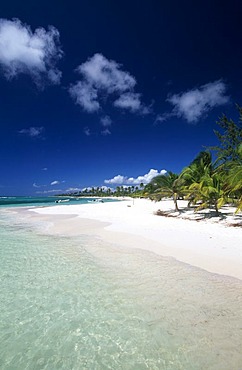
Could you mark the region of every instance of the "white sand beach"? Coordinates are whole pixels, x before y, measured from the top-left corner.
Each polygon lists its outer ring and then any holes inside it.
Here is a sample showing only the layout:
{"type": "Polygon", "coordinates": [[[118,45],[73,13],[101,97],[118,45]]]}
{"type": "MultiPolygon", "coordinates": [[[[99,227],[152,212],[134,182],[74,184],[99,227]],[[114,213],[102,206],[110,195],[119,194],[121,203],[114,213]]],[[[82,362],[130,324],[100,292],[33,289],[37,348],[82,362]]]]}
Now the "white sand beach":
{"type": "MultiPolygon", "coordinates": [[[[242,279],[242,228],[228,225],[241,223],[241,214],[233,217],[233,209],[223,209],[222,213],[227,215],[227,219],[219,221],[216,217],[208,218],[198,221],[194,218],[200,218],[202,214],[185,213],[177,217],[170,217],[158,216],[153,213],[159,210],[173,210],[173,202],[169,200],[155,202],[145,199],[127,199],[119,202],[93,203],[81,205],[60,205],[52,207],[48,207],[29,209],[35,217],[51,222],[52,226],[48,232],[66,235],[93,234],[120,247],[143,249],[153,253],[174,258],[179,261],[204,269],[210,272],[242,279]],[[184,219],[185,215],[189,216],[192,220],[184,219]]],[[[179,201],[181,208],[186,205],[186,201],[179,201]]]]}

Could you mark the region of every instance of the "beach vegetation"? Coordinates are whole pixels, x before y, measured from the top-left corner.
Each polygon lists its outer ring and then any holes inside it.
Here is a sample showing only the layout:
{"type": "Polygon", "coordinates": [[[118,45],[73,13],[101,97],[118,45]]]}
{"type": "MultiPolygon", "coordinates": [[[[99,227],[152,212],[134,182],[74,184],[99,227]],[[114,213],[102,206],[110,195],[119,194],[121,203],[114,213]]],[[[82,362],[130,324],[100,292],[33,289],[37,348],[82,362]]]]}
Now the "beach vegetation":
{"type": "Polygon", "coordinates": [[[235,162],[233,161],[242,160],[238,150],[240,145],[242,142],[242,107],[236,105],[239,114],[239,118],[237,123],[230,119],[226,115],[222,115],[217,123],[219,127],[218,130],[213,130],[219,142],[220,143],[216,146],[208,148],[216,153],[217,163],[225,165],[230,162],[235,162]]]}
{"type": "Polygon", "coordinates": [[[180,177],[184,180],[183,189],[184,193],[187,194],[185,198],[189,200],[188,205],[197,205],[195,210],[198,211],[204,208],[214,207],[217,215],[219,209],[226,203],[227,199],[224,177],[224,173],[218,169],[212,161],[212,157],[210,152],[206,151],[207,152],[200,152],[190,165],[181,172],[180,177]]]}
{"type": "Polygon", "coordinates": [[[226,180],[227,192],[231,199],[236,200],[237,210],[236,208],[236,213],[242,210],[242,142],[238,147],[237,152],[237,156],[235,160],[229,161],[226,172],[227,173],[226,180]]]}
{"type": "Polygon", "coordinates": [[[64,194],[70,196],[93,196],[104,197],[113,196],[122,197],[127,196],[135,198],[138,197],[144,197],[155,201],[159,201],[165,198],[173,198],[174,206],[176,212],[180,212],[178,204],[180,198],[188,200],[188,207],[193,207],[196,212],[206,208],[215,210],[215,215],[219,215],[219,209],[226,204],[231,204],[236,206],[236,213],[242,211],[242,107],[236,106],[239,114],[239,119],[237,123],[230,119],[225,115],[219,118],[217,123],[219,127],[214,132],[218,140],[218,145],[213,147],[209,147],[205,150],[200,152],[191,163],[187,166],[178,174],[169,171],[165,174],[154,177],[149,183],[145,184],[142,181],[139,186],[135,185],[118,185],[115,189],[103,187],[95,187],[87,188],[82,191],[72,194],[64,194]]]}
{"type": "Polygon", "coordinates": [[[165,197],[172,197],[174,202],[175,210],[177,212],[179,212],[178,203],[178,199],[184,195],[183,188],[183,184],[184,180],[183,179],[179,177],[179,175],[170,171],[163,175],[159,175],[153,178],[149,184],[145,187],[145,190],[149,192],[150,190],[149,198],[158,201],[165,197]]]}
{"type": "Polygon", "coordinates": [[[231,203],[237,207],[236,212],[242,211],[242,108],[237,106],[239,114],[239,120],[237,124],[231,119],[224,115],[218,120],[219,129],[214,131],[219,143],[217,146],[209,148],[205,151],[200,152],[190,164],[182,170],[179,175],[169,172],[165,175],[160,175],[151,180],[151,182],[144,187],[144,196],[157,201],[165,197],[172,197],[175,205],[175,210],[179,211],[177,199],[182,198],[188,199],[188,206],[194,206],[195,211],[199,211],[205,208],[214,208],[216,217],[219,213],[219,210],[223,205],[231,203]],[[211,155],[214,151],[215,156],[211,155]]]}

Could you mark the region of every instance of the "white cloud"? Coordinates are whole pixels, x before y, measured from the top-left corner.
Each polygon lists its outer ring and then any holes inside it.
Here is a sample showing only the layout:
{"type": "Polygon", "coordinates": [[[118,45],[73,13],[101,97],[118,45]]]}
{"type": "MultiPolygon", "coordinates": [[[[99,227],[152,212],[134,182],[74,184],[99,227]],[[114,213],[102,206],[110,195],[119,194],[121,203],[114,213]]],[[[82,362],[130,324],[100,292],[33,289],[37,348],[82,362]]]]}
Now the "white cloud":
{"type": "Polygon", "coordinates": [[[136,85],[136,79],[127,72],[120,69],[121,65],[116,62],[112,60],[109,60],[102,55],[97,53],[93,57],[88,59],[85,63],[81,64],[77,69],[77,70],[85,79],[87,81],[98,89],[102,89],[106,91],[110,94],[116,92],[122,92],[127,91],[131,89],[136,85]]]}
{"type": "Polygon", "coordinates": [[[74,187],[76,188],[73,187],[71,187],[67,189],[64,191],[69,192],[73,192],[82,191],[82,189],[80,188],[74,187]]]}
{"type": "Polygon", "coordinates": [[[85,82],[79,81],[76,84],[71,86],[69,90],[69,92],[71,96],[77,104],[81,106],[86,112],[91,113],[98,111],[100,109],[100,105],[98,101],[98,96],[97,89],[95,88],[90,84],[85,82]]]}
{"type": "Polygon", "coordinates": [[[61,58],[63,53],[59,45],[59,33],[57,29],[50,25],[48,31],[43,28],[37,28],[33,33],[30,26],[24,24],[18,19],[8,20],[4,19],[0,19],[0,63],[6,78],[10,79],[21,73],[29,74],[33,79],[36,84],[43,86],[44,82],[48,82],[54,84],[60,83],[61,73],[55,66],[57,61],[61,58]]]}
{"type": "Polygon", "coordinates": [[[31,127],[26,129],[22,129],[18,132],[21,134],[28,135],[26,136],[32,137],[36,137],[34,138],[41,137],[44,131],[44,127],[31,127]]]}
{"type": "MultiPolygon", "coordinates": [[[[213,108],[224,104],[229,103],[230,97],[225,95],[226,90],[226,86],[221,79],[216,81],[203,85],[198,88],[185,92],[179,94],[175,94],[168,97],[167,101],[171,103],[174,107],[174,108],[171,114],[185,119],[189,122],[196,122],[204,115],[213,108]]],[[[165,119],[168,117],[164,117],[165,119]]]]}
{"type": "Polygon", "coordinates": [[[135,185],[139,185],[140,183],[147,184],[155,177],[158,175],[162,174],[162,175],[166,173],[168,171],[164,170],[161,170],[159,173],[159,171],[154,169],[150,169],[150,170],[147,174],[139,176],[135,178],[131,177],[129,178],[125,176],[121,175],[117,175],[113,178],[108,180],[103,181],[107,184],[118,184],[135,185]]]}
{"type": "Polygon", "coordinates": [[[52,186],[59,184],[60,184],[60,181],[56,180],[54,181],[53,181],[49,184],[52,186]]]}
{"type": "Polygon", "coordinates": [[[112,60],[109,60],[101,54],[97,53],[95,55],[79,66],[76,70],[81,76],[82,80],[70,86],[69,91],[71,96],[75,101],[78,104],[86,111],[90,113],[96,112],[100,110],[103,99],[111,96],[116,95],[116,102],[115,106],[125,109],[129,109],[133,112],[139,112],[143,113],[145,111],[145,107],[141,103],[140,98],[140,94],[135,94],[133,90],[136,84],[136,80],[129,72],[121,70],[121,65],[112,60]],[[129,101],[128,103],[128,98],[124,96],[119,102],[119,100],[124,93],[130,93],[129,101]]]}
{"type": "Polygon", "coordinates": [[[101,124],[103,127],[107,127],[111,126],[112,122],[111,118],[109,116],[105,116],[100,119],[101,124]]]}
{"type": "Polygon", "coordinates": [[[116,175],[114,178],[107,180],[104,181],[104,183],[109,184],[121,184],[125,182],[126,179],[127,178],[121,175],[116,175]]]}
{"type": "Polygon", "coordinates": [[[41,169],[44,171],[47,171],[48,169],[49,168],[45,167],[41,169]]]}
{"type": "Polygon", "coordinates": [[[113,105],[116,107],[129,110],[133,113],[138,112],[143,114],[147,114],[150,113],[150,109],[142,105],[140,97],[141,97],[141,94],[130,92],[128,92],[121,95],[120,96],[117,100],[115,100],[113,105]]]}

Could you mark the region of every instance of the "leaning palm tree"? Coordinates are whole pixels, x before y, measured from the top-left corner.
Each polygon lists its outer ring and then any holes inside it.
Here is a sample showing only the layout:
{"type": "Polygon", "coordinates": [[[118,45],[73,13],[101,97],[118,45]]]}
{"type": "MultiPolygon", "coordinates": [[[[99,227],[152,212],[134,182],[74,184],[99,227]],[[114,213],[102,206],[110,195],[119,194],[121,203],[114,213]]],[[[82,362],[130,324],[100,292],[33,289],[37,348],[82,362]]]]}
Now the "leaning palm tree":
{"type": "Polygon", "coordinates": [[[189,199],[189,204],[194,204],[201,203],[196,207],[196,211],[214,206],[217,216],[220,209],[228,200],[228,191],[226,191],[226,173],[224,169],[221,165],[217,166],[215,161],[213,164],[211,154],[208,152],[201,152],[189,166],[182,171],[180,177],[184,179],[184,187],[183,189],[186,194],[186,198],[189,199]]]}
{"type": "Polygon", "coordinates": [[[152,189],[152,191],[149,195],[150,198],[160,201],[163,197],[172,197],[174,202],[176,212],[177,211],[179,211],[178,205],[177,201],[179,197],[183,195],[182,191],[183,179],[179,178],[179,175],[176,174],[171,172],[168,172],[164,175],[159,175],[152,179],[150,183],[148,184],[150,189],[152,189]]]}
{"type": "Polygon", "coordinates": [[[211,172],[209,168],[205,168],[204,174],[201,178],[199,182],[194,182],[188,187],[188,191],[191,191],[190,196],[192,195],[194,198],[194,203],[201,202],[201,204],[195,210],[198,211],[205,208],[209,208],[213,205],[217,216],[219,213],[219,209],[228,201],[228,197],[226,191],[224,178],[221,173],[215,171],[211,172]]]}
{"type": "Polygon", "coordinates": [[[240,144],[237,150],[237,159],[233,161],[228,162],[227,166],[228,170],[227,177],[227,192],[229,196],[235,198],[237,205],[236,213],[242,210],[242,144],[240,144]]]}
{"type": "Polygon", "coordinates": [[[198,192],[198,186],[194,186],[193,184],[199,184],[203,176],[208,173],[211,173],[213,168],[212,164],[212,160],[211,153],[202,151],[197,156],[191,163],[189,166],[183,169],[179,177],[184,180],[183,190],[186,195],[186,199],[189,199],[188,206],[192,204],[196,204],[198,192]]]}

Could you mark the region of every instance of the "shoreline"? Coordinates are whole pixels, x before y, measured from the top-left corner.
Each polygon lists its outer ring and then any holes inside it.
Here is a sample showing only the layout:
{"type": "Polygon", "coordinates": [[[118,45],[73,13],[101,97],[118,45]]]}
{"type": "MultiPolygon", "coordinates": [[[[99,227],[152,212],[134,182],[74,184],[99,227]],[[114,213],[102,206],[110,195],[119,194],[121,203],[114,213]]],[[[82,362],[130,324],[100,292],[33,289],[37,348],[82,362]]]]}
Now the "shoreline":
{"type": "MultiPolygon", "coordinates": [[[[170,217],[158,216],[153,213],[159,209],[171,212],[173,202],[168,200],[155,203],[145,199],[127,199],[120,202],[110,202],[97,204],[67,205],[27,208],[29,209],[18,208],[20,213],[24,212],[32,221],[45,221],[49,223],[47,232],[55,235],[76,236],[83,234],[98,236],[104,241],[120,247],[145,250],[161,256],[174,258],[179,261],[210,272],[231,277],[242,280],[242,233],[240,227],[225,227],[231,221],[218,223],[213,219],[202,221],[192,222],[188,219],[177,217],[170,217]]],[[[191,219],[196,220],[196,214],[191,219]]]]}

